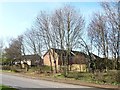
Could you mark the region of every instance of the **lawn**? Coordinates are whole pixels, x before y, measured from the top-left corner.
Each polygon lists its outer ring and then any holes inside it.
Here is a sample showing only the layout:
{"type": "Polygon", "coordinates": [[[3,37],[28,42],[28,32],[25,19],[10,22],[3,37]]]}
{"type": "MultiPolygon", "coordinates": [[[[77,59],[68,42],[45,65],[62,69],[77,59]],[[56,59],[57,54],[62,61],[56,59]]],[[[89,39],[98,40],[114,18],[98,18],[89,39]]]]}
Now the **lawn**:
{"type": "Polygon", "coordinates": [[[17,90],[17,89],[7,86],[4,85],[0,85],[0,90],[17,90]]]}

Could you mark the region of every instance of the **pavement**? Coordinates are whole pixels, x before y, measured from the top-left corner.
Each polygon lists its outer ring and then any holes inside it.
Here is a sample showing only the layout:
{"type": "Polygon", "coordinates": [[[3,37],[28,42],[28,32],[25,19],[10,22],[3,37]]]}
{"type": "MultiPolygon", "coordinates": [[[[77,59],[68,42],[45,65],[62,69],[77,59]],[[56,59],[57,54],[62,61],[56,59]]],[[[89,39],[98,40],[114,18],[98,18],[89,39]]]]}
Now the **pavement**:
{"type": "Polygon", "coordinates": [[[79,85],[68,84],[64,83],[55,82],[51,81],[42,80],[35,78],[37,79],[33,78],[35,79],[31,78],[28,78],[20,76],[18,76],[10,74],[4,73],[0,73],[0,78],[1,76],[0,80],[3,82],[0,82],[0,84],[1,84],[13,87],[18,89],[21,90],[32,89],[30,90],[44,88],[44,90],[46,89],[61,88],[64,90],[66,90],[72,88],[82,90],[86,90],[88,89],[91,90],[89,89],[94,90],[105,90],[107,89],[103,89],[91,87],[79,85]]]}

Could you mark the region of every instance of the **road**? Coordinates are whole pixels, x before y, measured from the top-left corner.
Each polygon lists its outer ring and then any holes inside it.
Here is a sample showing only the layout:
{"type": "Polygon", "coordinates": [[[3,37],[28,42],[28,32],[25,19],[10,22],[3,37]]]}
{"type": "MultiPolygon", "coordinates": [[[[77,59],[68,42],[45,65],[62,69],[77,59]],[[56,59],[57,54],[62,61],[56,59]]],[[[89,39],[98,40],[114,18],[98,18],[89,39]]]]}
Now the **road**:
{"type": "Polygon", "coordinates": [[[25,88],[82,88],[79,90],[83,90],[84,88],[84,90],[88,88],[88,89],[95,90],[102,90],[104,89],[100,89],[89,87],[77,85],[68,84],[55,82],[50,81],[40,80],[28,78],[18,76],[6,74],[1,73],[3,74],[0,74],[0,75],[2,82],[0,82],[0,84],[11,86],[17,88],[21,90],[25,88]]]}

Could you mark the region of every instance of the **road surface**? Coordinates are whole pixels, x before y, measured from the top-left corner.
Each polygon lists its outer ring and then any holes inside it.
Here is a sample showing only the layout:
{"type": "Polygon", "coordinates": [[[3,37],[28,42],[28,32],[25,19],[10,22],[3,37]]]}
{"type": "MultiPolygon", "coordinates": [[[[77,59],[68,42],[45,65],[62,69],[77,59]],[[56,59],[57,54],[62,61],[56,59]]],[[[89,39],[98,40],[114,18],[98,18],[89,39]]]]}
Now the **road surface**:
{"type": "Polygon", "coordinates": [[[1,84],[14,87],[15,88],[17,88],[21,90],[25,88],[82,88],[79,90],[84,90],[82,89],[86,90],[87,88],[91,90],[102,90],[104,89],[99,89],[85,86],[75,85],[62,83],[54,82],[50,81],[40,80],[28,78],[18,76],[7,74],[2,74],[4,73],[0,74],[0,75],[2,82],[0,82],[0,84],[1,84]]]}

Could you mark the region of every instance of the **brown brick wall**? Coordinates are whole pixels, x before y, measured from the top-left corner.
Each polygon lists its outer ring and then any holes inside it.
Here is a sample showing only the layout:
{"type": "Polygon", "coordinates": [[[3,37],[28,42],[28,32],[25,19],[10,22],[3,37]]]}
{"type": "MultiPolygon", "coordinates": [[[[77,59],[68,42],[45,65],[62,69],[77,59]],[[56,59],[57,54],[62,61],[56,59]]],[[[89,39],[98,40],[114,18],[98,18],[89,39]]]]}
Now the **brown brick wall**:
{"type": "MultiPolygon", "coordinates": [[[[85,63],[84,60],[85,62],[85,57],[82,55],[78,55],[75,57],[71,59],[75,59],[74,60],[72,67],[72,70],[81,71],[83,72],[86,71],[86,64],[83,63],[85,63]],[[82,64],[79,64],[80,63],[82,64]]],[[[44,60],[43,61],[44,65],[50,66],[50,62],[49,53],[48,51],[43,58],[44,60]]],[[[53,68],[54,71],[55,68],[53,67],[55,67],[53,55],[53,51],[51,48],[51,54],[50,54],[53,68]]],[[[59,70],[60,65],[58,65],[58,59],[59,55],[58,57],[57,53],[55,53],[56,60],[57,70],[59,70]]]]}
{"type": "MultiPolygon", "coordinates": [[[[44,65],[50,66],[50,63],[49,52],[47,52],[47,54],[42,58],[44,59],[43,62],[44,65]]],[[[53,53],[50,55],[51,57],[52,65],[54,70],[55,63],[54,65],[53,51],[54,50],[50,51],[53,53]]],[[[57,69],[58,67],[58,57],[57,53],[55,53],[56,61],[57,69]]]]}

